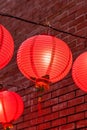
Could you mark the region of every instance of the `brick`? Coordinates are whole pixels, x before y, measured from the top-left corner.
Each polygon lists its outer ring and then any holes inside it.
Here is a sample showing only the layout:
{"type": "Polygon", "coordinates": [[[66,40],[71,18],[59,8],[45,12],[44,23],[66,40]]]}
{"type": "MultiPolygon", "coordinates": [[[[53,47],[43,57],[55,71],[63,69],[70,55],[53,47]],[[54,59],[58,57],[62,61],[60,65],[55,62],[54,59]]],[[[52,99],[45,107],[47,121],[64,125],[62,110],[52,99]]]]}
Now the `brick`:
{"type": "Polygon", "coordinates": [[[56,104],[58,104],[58,98],[55,98],[48,100],[45,102],[44,101],[43,107],[47,107],[52,106],[56,104]]]}
{"type": "Polygon", "coordinates": [[[35,105],[33,107],[33,104],[30,108],[30,111],[33,112],[38,111],[38,105],[37,104],[35,105]]]}
{"type": "Polygon", "coordinates": [[[52,113],[49,115],[44,116],[44,121],[46,122],[47,121],[54,120],[54,118],[57,119],[58,117],[58,112],[54,112],[56,113],[52,113]]]}
{"type": "Polygon", "coordinates": [[[47,108],[43,109],[42,107],[42,116],[47,115],[51,113],[51,107],[47,108]]]}
{"type": "Polygon", "coordinates": [[[23,122],[19,124],[17,124],[17,129],[23,129],[29,127],[30,122],[28,121],[24,121],[26,122],[23,122]]]}
{"type": "Polygon", "coordinates": [[[39,117],[37,117],[37,124],[39,124],[43,123],[43,116],[39,117]]]}
{"type": "Polygon", "coordinates": [[[81,96],[86,94],[86,92],[85,92],[80,89],[76,91],[76,96],[81,96]]]}
{"type": "Polygon", "coordinates": [[[61,19],[60,21],[62,25],[70,21],[71,19],[71,21],[75,19],[75,14],[70,14],[72,15],[68,15],[66,19],[66,17],[61,19]]]}
{"type": "Polygon", "coordinates": [[[49,130],[59,130],[59,128],[57,127],[56,128],[52,128],[49,130]]]}
{"type": "Polygon", "coordinates": [[[73,33],[75,33],[76,29],[76,27],[71,27],[68,31],[68,32],[73,33]]]}
{"type": "MultiPolygon", "coordinates": [[[[83,50],[85,46],[84,45],[84,44],[80,45],[79,46],[72,49],[73,50],[76,52],[83,50]]],[[[83,33],[79,31],[80,32],[77,32],[81,34],[83,33]]],[[[78,35],[80,34],[76,34],[78,35]]]]}
{"type": "Polygon", "coordinates": [[[87,127],[87,120],[80,120],[82,121],[78,121],[76,124],[76,128],[80,128],[87,127]]]}
{"type": "MultiPolygon", "coordinates": [[[[65,94],[69,92],[71,90],[67,89],[66,88],[66,87],[59,89],[55,91],[52,93],[52,97],[54,97],[56,94],[56,96],[60,96],[65,94]]],[[[67,86],[67,88],[68,88],[68,87],[67,86]]]]}
{"type": "Polygon", "coordinates": [[[59,102],[61,102],[69,100],[74,98],[75,96],[75,92],[70,92],[72,93],[69,93],[59,97],[59,102]]]}
{"type": "Polygon", "coordinates": [[[14,122],[14,124],[19,124],[23,122],[23,117],[22,115],[19,119],[14,122]]]}
{"type": "MultiPolygon", "coordinates": [[[[36,112],[31,112],[28,110],[27,109],[28,112],[24,115],[24,119],[25,121],[33,119],[37,116],[38,116],[38,113],[36,112]],[[29,115],[30,115],[30,116],[29,117],[29,115]]],[[[25,111],[26,113],[26,110],[25,111]]]]}
{"type": "Polygon", "coordinates": [[[85,113],[85,118],[87,118],[87,110],[85,113]]]}
{"type": "Polygon", "coordinates": [[[76,13],[76,15],[77,17],[81,15],[82,14],[83,15],[85,11],[84,10],[83,8],[85,7],[81,7],[76,13]]]}
{"type": "Polygon", "coordinates": [[[87,95],[85,95],[85,102],[87,102],[87,95]]]}
{"type": "MultiPolygon", "coordinates": [[[[56,83],[52,85],[52,90],[56,90],[52,92],[57,92],[56,91],[57,89],[62,88],[63,88],[72,84],[73,84],[73,80],[70,78],[72,77],[68,78],[67,77],[67,81],[66,79],[61,80],[61,82],[56,83]]],[[[55,95],[52,93],[52,97],[58,96],[59,95],[55,95]]]]}
{"type": "Polygon", "coordinates": [[[29,113],[30,113],[30,107],[29,107],[25,108],[25,109],[23,114],[26,115],[29,113]]]}
{"type": "MultiPolygon", "coordinates": [[[[80,35],[85,37],[85,28],[82,29],[77,31],[76,34],[76,35],[80,35]]],[[[78,48],[81,50],[79,51],[83,50],[84,50],[84,48],[80,49],[82,48],[78,48]]],[[[80,50],[76,50],[78,51],[80,50]]]]}
{"type": "Polygon", "coordinates": [[[43,123],[43,117],[40,117],[36,116],[38,117],[31,120],[30,121],[30,126],[35,126],[35,125],[43,123]]]}
{"type": "Polygon", "coordinates": [[[87,109],[87,103],[86,103],[76,106],[76,112],[86,111],[87,109]]]}
{"type": "Polygon", "coordinates": [[[23,130],[37,130],[36,126],[32,127],[28,127],[23,130]]]}
{"type": "Polygon", "coordinates": [[[76,27],[77,31],[82,29],[86,27],[87,26],[87,22],[85,21],[82,22],[78,25],[76,27]]]}
{"type": "Polygon", "coordinates": [[[68,80],[64,79],[60,82],[58,86],[60,87],[58,88],[60,88],[71,85],[73,82],[73,81],[70,76],[69,78],[66,79],[68,80]]]}
{"type": "Polygon", "coordinates": [[[70,23],[69,22],[69,27],[73,26],[77,26],[79,24],[84,21],[85,17],[84,19],[84,16],[80,16],[80,17],[70,23]]]}
{"type": "Polygon", "coordinates": [[[58,111],[63,109],[67,108],[67,102],[64,102],[53,106],[52,108],[52,112],[58,111]]]}
{"type": "Polygon", "coordinates": [[[38,130],[46,129],[50,128],[51,124],[50,122],[46,122],[42,124],[41,124],[38,126],[37,127],[38,130]]]}
{"type": "Polygon", "coordinates": [[[48,94],[43,95],[43,99],[41,100],[45,101],[51,99],[51,93],[46,93],[48,94]]]}
{"type": "Polygon", "coordinates": [[[67,124],[59,127],[59,130],[75,130],[75,124],[73,123],[69,123],[71,124],[67,124]]]}
{"type": "MultiPolygon", "coordinates": [[[[82,7],[82,4],[78,4],[77,6],[72,6],[70,10],[69,9],[69,14],[75,13],[79,11],[78,10],[82,7]]],[[[84,14],[84,13],[83,12],[83,14],[84,14]]]]}
{"type": "Polygon", "coordinates": [[[68,118],[68,122],[73,122],[84,119],[84,111],[83,113],[79,113],[74,115],[69,116],[68,118]]]}
{"type": "Polygon", "coordinates": [[[80,104],[84,102],[84,97],[82,97],[84,96],[73,99],[69,101],[68,102],[68,107],[75,106],[80,104]]]}
{"type": "Polygon", "coordinates": [[[70,108],[59,111],[59,117],[67,116],[75,113],[75,108],[73,107],[71,108],[70,108]]]}
{"type": "Polygon", "coordinates": [[[59,119],[52,121],[52,127],[56,126],[60,126],[61,125],[66,124],[66,118],[62,118],[60,119],[59,119]]]}

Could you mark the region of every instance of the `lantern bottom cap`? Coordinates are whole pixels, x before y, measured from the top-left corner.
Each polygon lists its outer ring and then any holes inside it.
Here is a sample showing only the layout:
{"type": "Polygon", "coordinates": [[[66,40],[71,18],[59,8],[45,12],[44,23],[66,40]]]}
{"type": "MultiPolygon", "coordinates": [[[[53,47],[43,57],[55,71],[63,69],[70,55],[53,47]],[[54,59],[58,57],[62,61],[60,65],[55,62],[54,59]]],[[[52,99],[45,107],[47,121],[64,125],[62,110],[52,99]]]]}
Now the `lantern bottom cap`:
{"type": "Polygon", "coordinates": [[[10,128],[14,128],[13,127],[12,123],[3,123],[4,130],[10,130],[10,128]]]}
{"type": "Polygon", "coordinates": [[[36,78],[36,82],[35,86],[38,90],[42,91],[47,90],[49,89],[50,81],[48,79],[44,78],[38,78],[37,80],[36,78]]]}

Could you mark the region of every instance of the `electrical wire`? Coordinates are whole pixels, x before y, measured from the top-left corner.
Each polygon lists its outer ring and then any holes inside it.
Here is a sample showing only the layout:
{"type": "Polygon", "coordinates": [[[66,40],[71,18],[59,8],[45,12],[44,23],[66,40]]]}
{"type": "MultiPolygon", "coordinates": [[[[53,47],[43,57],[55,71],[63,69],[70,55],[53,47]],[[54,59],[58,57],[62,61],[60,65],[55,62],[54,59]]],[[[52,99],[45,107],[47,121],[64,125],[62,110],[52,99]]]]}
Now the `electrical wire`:
{"type": "Polygon", "coordinates": [[[36,25],[45,27],[49,27],[49,28],[58,32],[64,33],[72,36],[80,38],[85,39],[87,40],[87,37],[82,36],[70,33],[71,32],[64,31],[60,29],[55,29],[57,28],[50,26],[52,25],[47,24],[49,25],[45,24],[39,23],[25,19],[21,18],[22,17],[13,16],[13,15],[1,12],[0,11],[0,16],[2,16],[16,19],[24,22],[36,25]]]}

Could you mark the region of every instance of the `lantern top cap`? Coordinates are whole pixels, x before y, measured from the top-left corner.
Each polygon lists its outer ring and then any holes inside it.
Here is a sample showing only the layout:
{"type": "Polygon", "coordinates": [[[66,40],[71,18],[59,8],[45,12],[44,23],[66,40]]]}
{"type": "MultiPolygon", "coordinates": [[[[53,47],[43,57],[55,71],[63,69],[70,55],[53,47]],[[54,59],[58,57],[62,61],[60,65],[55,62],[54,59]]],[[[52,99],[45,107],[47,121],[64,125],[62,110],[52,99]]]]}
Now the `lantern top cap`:
{"type": "Polygon", "coordinates": [[[33,40],[35,37],[38,41],[39,38],[44,38],[42,39],[48,38],[53,41],[56,40],[58,40],[58,42],[61,42],[66,44],[67,45],[65,41],[64,41],[58,37],[54,36],[56,35],[43,34],[36,34],[38,35],[34,35],[26,39],[23,43],[24,43],[29,40],[33,40]]]}

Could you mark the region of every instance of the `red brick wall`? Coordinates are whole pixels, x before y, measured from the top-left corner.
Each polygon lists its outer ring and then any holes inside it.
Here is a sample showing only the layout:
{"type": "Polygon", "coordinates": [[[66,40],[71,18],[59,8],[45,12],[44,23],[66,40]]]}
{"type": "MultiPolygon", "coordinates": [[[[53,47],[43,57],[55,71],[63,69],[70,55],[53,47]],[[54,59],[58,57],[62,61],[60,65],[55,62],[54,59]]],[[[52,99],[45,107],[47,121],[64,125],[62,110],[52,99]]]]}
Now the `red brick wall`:
{"type": "MultiPolygon", "coordinates": [[[[9,89],[16,92],[22,96],[24,103],[25,106],[23,115],[16,121],[14,122],[14,126],[13,130],[78,130],[87,130],[87,94],[78,88],[74,83],[71,76],[71,72],[62,80],[61,81],[50,86],[50,90],[46,92],[43,93],[42,106],[42,115],[38,116],[37,105],[37,94],[34,87],[34,84],[23,76],[18,69],[16,62],[16,57],[17,51],[22,42],[29,37],[34,35],[36,34],[45,33],[47,32],[47,28],[23,22],[18,20],[0,16],[0,23],[2,24],[10,31],[13,36],[15,43],[15,48],[14,55],[11,61],[10,62],[4,69],[0,70],[0,83],[3,83],[4,86],[9,89]]],[[[0,12],[4,12],[30,20],[37,22],[46,23],[46,19],[48,20],[53,27],[76,34],[87,37],[87,0],[33,0],[0,0],[0,12]]],[[[76,59],[76,57],[87,49],[87,40],[76,37],[62,33],[52,30],[50,30],[50,34],[56,35],[58,37],[65,41],[69,46],[70,47],[73,54],[73,59],[76,59]]],[[[3,129],[1,125],[0,130],[3,129]]]]}

